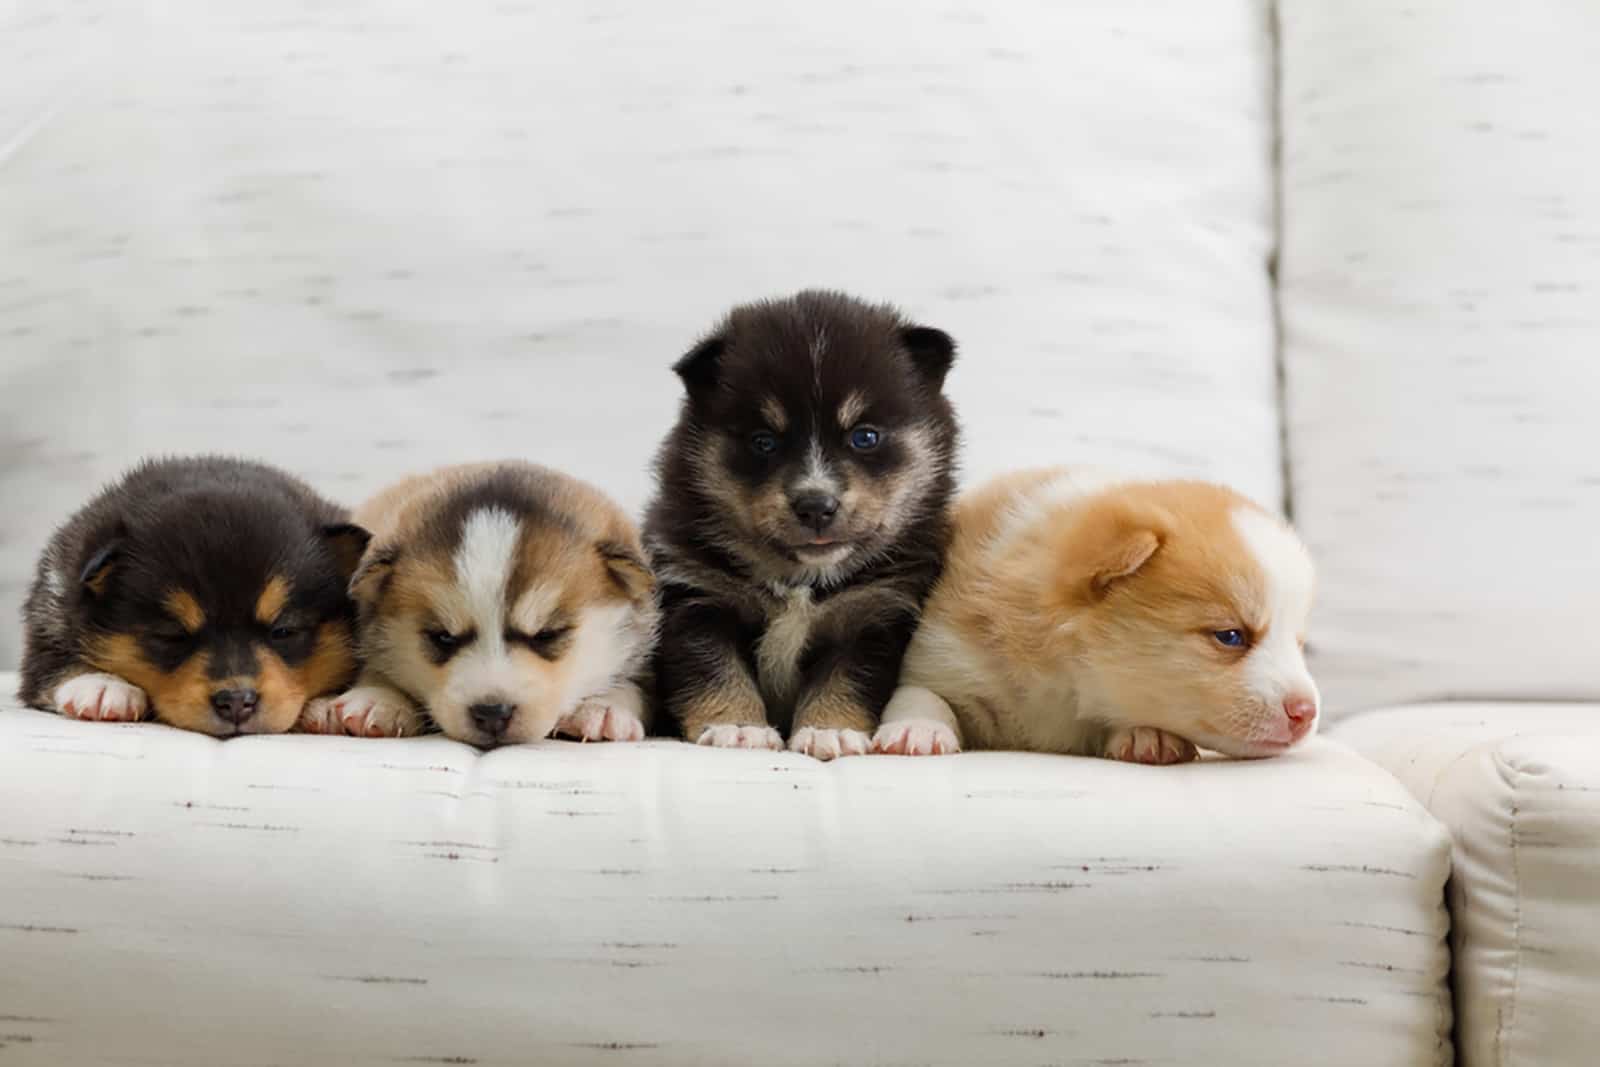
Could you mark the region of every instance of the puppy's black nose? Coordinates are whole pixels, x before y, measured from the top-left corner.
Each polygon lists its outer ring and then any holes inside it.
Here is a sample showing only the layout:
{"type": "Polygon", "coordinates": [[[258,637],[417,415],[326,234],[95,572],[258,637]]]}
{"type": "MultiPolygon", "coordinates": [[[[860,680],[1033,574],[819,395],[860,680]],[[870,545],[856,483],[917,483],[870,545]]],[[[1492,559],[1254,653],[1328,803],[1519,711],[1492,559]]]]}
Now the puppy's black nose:
{"type": "Polygon", "coordinates": [[[840,503],[837,497],[817,492],[806,492],[791,498],[790,503],[792,511],[800,522],[819,533],[823,532],[831,523],[838,512],[840,503]]]}
{"type": "Polygon", "coordinates": [[[505,731],[516,711],[516,705],[501,703],[478,703],[470,706],[469,711],[470,716],[479,729],[492,736],[498,736],[505,731]]]}
{"type": "Polygon", "coordinates": [[[211,704],[217,715],[224,720],[237,724],[242,724],[256,712],[260,694],[255,689],[225,689],[215,691],[211,697],[211,704]]]}

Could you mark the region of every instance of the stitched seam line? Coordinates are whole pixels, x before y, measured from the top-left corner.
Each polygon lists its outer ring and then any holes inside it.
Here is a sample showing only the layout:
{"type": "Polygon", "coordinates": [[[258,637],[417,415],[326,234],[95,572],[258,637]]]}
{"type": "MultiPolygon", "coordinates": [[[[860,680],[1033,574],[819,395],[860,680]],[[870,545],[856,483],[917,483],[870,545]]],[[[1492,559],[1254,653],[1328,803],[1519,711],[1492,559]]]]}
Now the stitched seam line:
{"type": "Polygon", "coordinates": [[[1510,1053],[1515,1030],[1522,958],[1522,883],[1518,845],[1517,821],[1521,811],[1517,802],[1517,779],[1521,773],[1506,760],[1502,752],[1497,749],[1494,754],[1496,761],[1501,766],[1502,776],[1511,791],[1510,817],[1508,823],[1508,848],[1511,858],[1512,890],[1512,962],[1509,1000],[1504,1013],[1497,1020],[1496,1043],[1499,1063],[1504,1067],[1515,1062],[1510,1053]]]}

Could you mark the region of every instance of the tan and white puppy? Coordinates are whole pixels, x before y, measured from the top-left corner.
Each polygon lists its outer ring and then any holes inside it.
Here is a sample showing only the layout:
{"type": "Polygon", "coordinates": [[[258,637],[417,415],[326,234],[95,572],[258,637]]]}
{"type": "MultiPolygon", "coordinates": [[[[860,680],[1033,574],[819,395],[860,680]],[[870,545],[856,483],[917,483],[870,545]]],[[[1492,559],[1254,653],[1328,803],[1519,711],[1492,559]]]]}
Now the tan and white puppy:
{"type": "Polygon", "coordinates": [[[450,467],[407,479],[385,490],[358,510],[373,536],[349,587],[358,609],[362,673],[354,689],[308,706],[301,727],[312,732],[342,732],[360,736],[398,736],[421,731],[428,717],[448,736],[482,746],[538,740],[556,731],[586,740],[636,740],[645,736],[647,675],[660,611],[635,524],[601,492],[558,472],[519,461],[450,467]]]}
{"type": "Polygon", "coordinates": [[[1277,755],[1315,731],[1319,697],[1303,656],[1303,639],[1313,596],[1314,566],[1300,540],[1284,522],[1227,488],[1199,482],[1122,480],[1100,472],[1059,469],[1009,474],[965,495],[955,507],[953,544],[905,658],[899,687],[874,738],[875,751],[903,754],[936,754],[970,748],[1059,752],[1165,765],[1194,759],[1197,746],[1245,759],[1277,755]]]}

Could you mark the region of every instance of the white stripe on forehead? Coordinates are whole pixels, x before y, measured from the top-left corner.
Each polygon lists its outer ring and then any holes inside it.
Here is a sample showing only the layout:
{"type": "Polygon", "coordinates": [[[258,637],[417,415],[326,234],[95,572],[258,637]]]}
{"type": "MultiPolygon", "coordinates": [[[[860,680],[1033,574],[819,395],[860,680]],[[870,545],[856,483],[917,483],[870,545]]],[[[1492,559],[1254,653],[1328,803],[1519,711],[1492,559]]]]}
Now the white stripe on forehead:
{"type": "Polygon", "coordinates": [[[484,508],[471,513],[464,523],[461,538],[453,560],[458,584],[481,639],[498,642],[504,626],[506,592],[514,566],[520,531],[518,520],[510,513],[499,508],[484,508]]]}
{"type": "Polygon", "coordinates": [[[809,443],[805,469],[800,479],[794,486],[794,492],[824,492],[835,495],[841,490],[833,472],[827,464],[820,441],[814,436],[809,443]]]}
{"type": "Polygon", "coordinates": [[[1308,553],[1296,535],[1275,517],[1251,507],[1240,507],[1233,512],[1232,521],[1236,531],[1260,567],[1264,576],[1270,627],[1275,630],[1286,627],[1292,636],[1303,631],[1311,606],[1314,583],[1314,570],[1308,553]]]}
{"type": "Polygon", "coordinates": [[[822,385],[822,359],[828,345],[828,337],[825,326],[819,325],[816,329],[810,348],[811,359],[813,366],[814,383],[817,396],[820,400],[822,385]]]}
{"type": "Polygon", "coordinates": [[[1256,696],[1271,708],[1295,695],[1318,700],[1316,686],[1309,674],[1298,640],[1304,633],[1311,607],[1314,584],[1314,569],[1308,552],[1295,534],[1276,518],[1253,508],[1243,507],[1233,511],[1232,524],[1262,572],[1267,600],[1268,621],[1266,632],[1259,636],[1246,661],[1247,683],[1256,696]]]}

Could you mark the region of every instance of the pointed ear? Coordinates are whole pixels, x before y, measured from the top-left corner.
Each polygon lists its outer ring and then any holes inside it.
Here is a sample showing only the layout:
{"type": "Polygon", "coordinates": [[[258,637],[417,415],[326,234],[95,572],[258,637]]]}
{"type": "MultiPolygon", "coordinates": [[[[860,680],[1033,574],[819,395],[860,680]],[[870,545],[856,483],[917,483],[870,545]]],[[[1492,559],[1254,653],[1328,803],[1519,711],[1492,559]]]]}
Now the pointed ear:
{"type": "Polygon", "coordinates": [[[950,335],[939,329],[914,325],[901,329],[900,337],[919,372],[935,392],[942,389],[945,378],[954,361],[956,346],[950,335]]]}
{"type": "Polygon", "coordinates": [[[371,553],[361,559],[349,581],[348,594],[356,603],[364,605],[374,603],[381,595],[391,576],[397,555],[393,549],[387,551],[371,553]]]}
{"type": "Polygon", "coordinates": [[[80,585],[90,597],[97,599],[105,596],[111,577],[121,562],[125,543],[125,536],[116,536],[101,545],[86,561],[80,573],[80,585]]]}
{"type": "Polygon", "coordinates": [[[722,358],[726,349],[726,338],[719,333],[703,340],[674,364],[673,370],[680,378],[691,396],[703,393],[716,385],[720,375],[722,358]]]}
{"type": "Polygon", "coordinates": [[[636,603],[647,600],[653,595],[656,583],[654,575],[642,555],[632,547],[621,542],[609,541],[597,544],[597,550],[612,580],[636,603]]]}
{"type": "Polygon", "coordinates": [[[321,533],[334,556],[342,577],[348,582],[358,566],[372,535],[363,528],[353,524],[342,523],[322,526],[321,533]]]}
{"type": "Polygon", "coordinates": [[[1115,584],[1136,574],[1154,557],[1161,547],[1167,527],[1159,515],[1112,504],[1095,506],[1067,529],[1056,549],[1064,591],[1078,599],[1097,600],[1105,596],[1115,584]]]}

